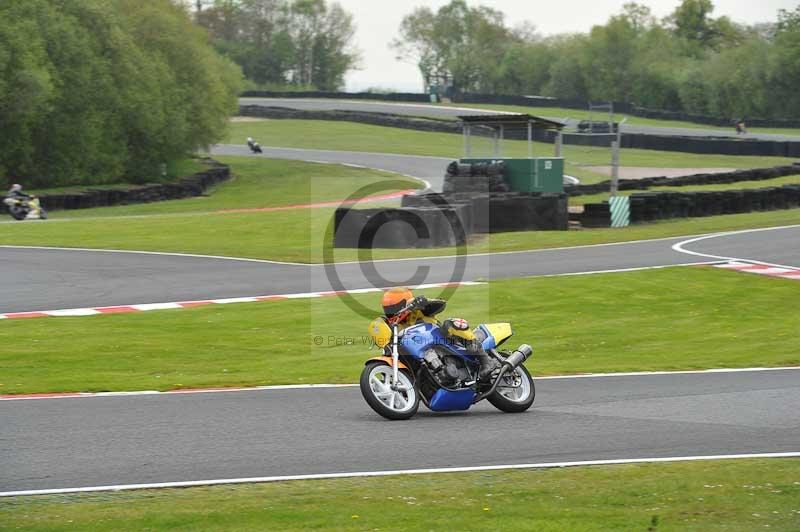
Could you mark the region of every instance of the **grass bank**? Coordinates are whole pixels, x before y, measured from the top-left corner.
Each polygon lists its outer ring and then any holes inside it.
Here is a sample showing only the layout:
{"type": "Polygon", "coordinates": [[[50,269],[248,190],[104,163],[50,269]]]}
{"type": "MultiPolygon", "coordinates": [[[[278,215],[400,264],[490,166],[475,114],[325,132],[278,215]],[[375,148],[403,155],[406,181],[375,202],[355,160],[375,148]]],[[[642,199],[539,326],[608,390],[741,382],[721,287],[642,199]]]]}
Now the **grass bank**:
{"type": "Polygon", "coordinates": [[[800,520],[800,459],[773,459],[631,465],[368,478],[285,482],[281,483],[4,499],[0,500],[0,528],[38,530],[274,530],[500,530],[581,531],[600,530],[699,531],[795,531],[800,520]]]}
{"type": "MultiPolygon", "coordinates": [[[[449,303],[446,314],[462,316],[475,324],[488,321],[511,321],[515,328],[514,344],[527,342],[535,346],[536,354],[529,366],[538,375],[578,373],[800,365],[800,317],[796,311],[797,282],[713,269],[693,267],[602,275],[498,281],[482,286],[459,289],[449,303]]],[[[375,355],[366,338],[366,319],[356,315],[337,298],[202,307],[194,309],[85,317],[5,320],[0,326],[7,337],[31,339],[22,350],[18,344],[0,344],[0,393],[129,390],[331,382],[354,383],[367,357],[375,355]]],[[[358,301],[379,313],[378,294],[356,295],[358,301]]],[[[438,291],[426,291],[430,298],[438,291]]]]}

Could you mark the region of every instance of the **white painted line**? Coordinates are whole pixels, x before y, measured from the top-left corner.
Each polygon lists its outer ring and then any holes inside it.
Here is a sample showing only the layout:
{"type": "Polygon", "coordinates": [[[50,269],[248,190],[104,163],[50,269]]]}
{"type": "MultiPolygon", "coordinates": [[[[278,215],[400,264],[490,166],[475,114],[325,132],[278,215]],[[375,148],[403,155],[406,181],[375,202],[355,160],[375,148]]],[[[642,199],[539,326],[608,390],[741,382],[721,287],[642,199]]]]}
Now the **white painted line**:
{"type": "MultiPolygon", "coordinates": [[[[108,307],[65,309],[38,311],[15,312],[0,314],[0,319],[28,319],[46,317],[84,316],[90,316],[100,314],[122,314],[127,313],[190,308],[202,305],[251,303],[297,299],[304,299],[319,298],[327,296],[339,296],[346,294],[378,293],[388,289],[375,287],[367,289],[348,290],[337,292],[333,291],[287,294],[277,294],[193,301],[169,302],[119,305],[108,307]]],[[[478,282],[462,282],[458,283],[433,283],[410,287],[416,289],[438,288],[453,286],[479,286],[487,283],[478,282]]]]}
{"type": "Polygon", "coordinates": [[[7,497],[117,491],[144,489],[182,488],[204,486],[259,483],[349,478],[378,477],[408,475],[455,473],[531,469],[540,469],[633,464],[744,459],[789,458],[800,458],[800,452],[784,452],[780,453],[762,453],[719,455],[636,458],[559,462],[455,467],[338,473],[331,473],[205,480],[134,484],[14,491],[0,492],[0,497],[7,497]]]}
{"type": "Polygon", "coordinates": [[[68,247],[38,246],[10,245],[0,245],[0,249],[26,249],[52,251],[86,252],[99,253],[133,254],[163,256],[195,258],[258,263],[298,266],[313,266],[313,264],[275,261],[271,260],[210,255],[168,252],[145,251],[135,250],[107,249],[68,247]]]}
{"type": "MultiPolygon", "coordinates": [[[[45,313],[54,317],[71,317],[88,316],[102,314],[98,311],[93,309],[87,308],[82,308],[78,309],[68,309],[48,311],[45,313]]],[[[7,319],[5,315],[3,315],[3,319],[7,319]]]]}
{"type": "Polygon", "coordinates": [[[717,264],[716,260],[711,262],[701,262],[674,264],[669,265],[651,266],[604,270],[588,271],[569,273],[564,273],[540,275],[535,275],[530,277],[542,277],[546,278],[553,277],[561,277],[578,276],[602,274],[615,273],[620,273],[653,270],[671,268],[717,264]]]}
{"type": "Polygon", "coordinates": [[[129,305],[134,309],[142,311],[161,310],[175,309],[182,308],[179,303],[150,303],[148,304],[141,304],[129,305]]]}
{"type": "MultiPolygon", "coordinates": [[[[259,392],[282,390],[300,390],[334,388],[348,388],[360,386],[356,384],[335,384],[324,383],[320,384],[307,384],[273,385],[253,387],[190,389],[163,391],[131,391],[109,392],[77,392],[7,395],[0,395],[0,401],[44,400],[93,398],[100,397],[122,397],[148,395],[172,395],[259,392]]],[[[563,380],[597,378],[634,377],[714,374],[760,372],[793,371],[800,371],[800,366],[784,367],[726,368],[699,370],[596,373],[548,376],[534,376],[535,380],[563,380]]]]}
{"type": "Polygon", "coordinates": [[[758,372],[781,371],[800,370],[800,366],[793,366],[789,367],[765,367],[743,368],[720,368],[701,370],[656,371],[634,372],[596,373],[569,375],[551,376],[533,377],[537,380],[552,380],[571,379],[592,378],[615,377],[665,376],[678,375],[696,375],[720,373],[739,373],[758,372]]]}
{"type": "Polygon", "coordinates": [[[715,255],[688,250],[684,247],[691,244],[711,239],[737,235],[770,231],[789,229],[800,228],[800,224],[784,226],[743,230],[717,233],[695,237],[675,244],[671,248],[677,252],[700,257],[715,259],[721,261],[727,261],[739,263],[743,262],[762,265],[771,267],[789,269],[794,271],[795,267],[771,263],[750,259],[715,255]]]}
{"type": "MultiPolygon", "coordinates": [[[[568,246],[530,250],[477,253],[469,253],[466,257],[473,257],[534,254],[570,250],[575,250],[641,244],[686,239],[672,246],[673,250],[682,253],[715,259],[719,261],[733,261],[738,259],[726,257],[720,257],[684,250],[683,246],[704,239],[756,231],[767,231],[794,228],[800,227],[800,225],[783,226],[726,233],[717,233],[698,235],[688,235],[616,242],[575,246],[568,246]]],[[[106,253],[135,254],[209,259],[309,267],[323,267],[327,265],[320,263],[307,263],[285,262],[263,259],[169,252],[112,249],[47,246],[0,245],[0,249],[23,249],[106,253]]],[[[458,255],[442,255],[418,257],[374,260],[373,263],[408,261],[439,260],[458,258],[458,255]]],[[[342,265],[359,264],[359,260],[348,262],[336,262],[335,265],[342,265]]],[[[767,263],[760,263],[771,266],[781,266],[767,263]]],[[[683,265],[679,263],[673,266],[683,265]]]]}

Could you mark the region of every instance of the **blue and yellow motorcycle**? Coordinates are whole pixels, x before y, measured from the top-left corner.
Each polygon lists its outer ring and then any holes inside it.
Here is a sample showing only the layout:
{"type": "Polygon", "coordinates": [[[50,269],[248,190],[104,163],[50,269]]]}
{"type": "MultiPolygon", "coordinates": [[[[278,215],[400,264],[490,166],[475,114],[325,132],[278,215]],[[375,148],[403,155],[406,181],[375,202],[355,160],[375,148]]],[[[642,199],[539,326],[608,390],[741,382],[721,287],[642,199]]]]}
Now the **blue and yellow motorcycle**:
{"type": "Polygon", "coordinates": [[[503,412],[517,413],[527,411],[535,401],[535,391],[533,379],[523,363],[532,355],[532,348],[525,343],[513,352],[500,351],[499,347],[513,335],[511,325],[507,323],[483,324],[471,331],[462,322],[458,333],[444,323],[423,322],[404,328],[400,326],[416,308],[417,302],[413,300],[408,306],[390,318],[380,317],[369,324],[369,331],[375,345],[383,350],[383,355],[371,358],[366,363],[360,378],[360,389],[365,400],[374,411],[389,420],[406,420],[416,415],[420,402],[434,412],[464,411],[484,399],[503,412]],[[481,365],[476,354],[476,341],[495,362],[495,370],[481,378],[481,365]]]}

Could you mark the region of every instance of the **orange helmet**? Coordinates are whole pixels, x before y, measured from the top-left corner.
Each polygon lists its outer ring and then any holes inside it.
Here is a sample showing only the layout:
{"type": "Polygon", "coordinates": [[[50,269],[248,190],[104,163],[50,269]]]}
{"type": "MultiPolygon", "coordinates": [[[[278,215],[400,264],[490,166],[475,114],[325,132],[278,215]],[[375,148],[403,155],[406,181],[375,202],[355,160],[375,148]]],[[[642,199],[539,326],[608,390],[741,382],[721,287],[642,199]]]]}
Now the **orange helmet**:
{"type": "Polygon", "coordinates": [[[387,317],[392,317],[410,303],[414,297],[412,291],[404,287],[402,288],[393,288],[384,292],[382,300],[382,305],[384,312],[387,317]]]}

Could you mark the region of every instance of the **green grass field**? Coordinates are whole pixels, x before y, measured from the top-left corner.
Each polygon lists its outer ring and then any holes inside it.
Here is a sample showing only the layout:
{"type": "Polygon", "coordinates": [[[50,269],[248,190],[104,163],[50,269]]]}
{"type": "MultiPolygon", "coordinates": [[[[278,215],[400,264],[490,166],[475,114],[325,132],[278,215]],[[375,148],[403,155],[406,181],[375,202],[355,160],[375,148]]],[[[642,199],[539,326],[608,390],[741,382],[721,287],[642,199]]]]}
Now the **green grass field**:
{"type": "Polygon", "coordinates": [[[773,459],[625,465],[325,480],[299,481],[265,484],[0,499],[0,530],[43,530],[164,530],[427,530],[648,531],[796,531],[800,520],[800,459],[773,459]]]}
{"type": "Polygon", "coordinates": [[[325,164],[296,161],[233,156],[214,158],[231,166],[233,176],[231,181],[219,185],[203,196],[193,198],[132,205],[63,211],[55,213],[55,218],[109,217],[190,213],[209,213],[227,210],[265,208],[341,200],[360,187],[368,184],[389,180],[402,182],[403,188],[411,189],[423,187],[421,182],[386,172],[331,164],[325,164]]]}
{"type": "MultiPolygon", "coordinates": [[[[226,142],[241,145],[248,136],[256,138],[262,145],[298,148],[390,153],[458,158],[463,154],[463,139],[457,134],[420,132],[402,129],[345,122],[294,120],[258,120],[230,123],[230,129],[226,142]]],[[[673,168],[759,168],[792,163],[792,159],[773,157],[754,157],[680,153],[630,149],[621,151],[621,165],[633,167],[673,168]]],[[[574,146],[565,146],[566,172],[588,182],[601,181],[609,178],[589,171],[584,166],[610,165],[611,153],[609,149],[574,146]]],[[[527,156],[527,143],[519,141],[506,141],[504,156],[527,156]]],[[[554,146],[535,142],[535,153],[539,155],[553,155],[554,146]]],[[[476,155],[491,153],[488,140],[482,143],[476,140],[476,155]]]]}
{"type": "MultiPolygon", "coordinates": [[[[800,316],[795,311],[798,282],[705,268],[693,267],[602,275],[508,280],[459,289],[449,304],[448,315],[460,315],[472,322],[511,321],[517,332],[511,344],[530,343],[537,349],[529,367],[538,375],[604,372],[800,365],[800,316]]],[[[0,393],[129,390],[305,383],[355,383],[365,360],[378,352],[369,348],[366,319],[355,314],[337,298],[200,307],[193,309],[85,317],[8,320],[0,325],[8,337],[32,339],[21,350],[16,343],[0,346],[0,393]]],[[[379,313],[379,293],[355,296],[358,301],[379,313]]],[[[439,291],[426,291],[430,298],[439,291]]]]}

